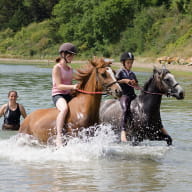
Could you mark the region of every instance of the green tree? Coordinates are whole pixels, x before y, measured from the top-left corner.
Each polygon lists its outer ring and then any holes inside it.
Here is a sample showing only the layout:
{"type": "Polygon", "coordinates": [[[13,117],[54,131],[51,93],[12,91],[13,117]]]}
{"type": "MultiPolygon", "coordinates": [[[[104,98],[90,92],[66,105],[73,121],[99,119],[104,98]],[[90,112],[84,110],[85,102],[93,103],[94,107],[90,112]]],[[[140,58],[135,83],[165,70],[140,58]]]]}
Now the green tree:
{"type": "Polygon", "coordinates": [[[172,9],[175,9],[181,13],[187,14],[191,14],[192,4],[192,0],[172,0],[171,3],[171,4],[172,9]]]}
{"type": "Polygon", "coordinates": [[[31,22],[38,22],[51,17],[51,13],[53,8],[58,2],[60,0],[23,0],[23,4],[28,11],[28,15],[30,16],[31,20],[31,22]]]}
{"type": "Polygon", "coordinates": [[[1,0],[0,3],[0,21],[1,25],[0,26],[0,30],[7,28],[13,28],[10,25],[10,21],[16,16],[14,15],[19,15],[18,12],[16,14],[16,9],[17,11],[19,6],[20,8],[21,4],[21,1],[19,0],[1,0]]]}
{"type": "Polygon", "coordinates": [[[8,28],[15,30],[13,31],[18,31],[21,27],[26,26],[32,22],[37,21],[35,22],[43,21],[43,20],[51,17],[51,15],[52,9],[55,4],[57,4],[58,0],[8,0],[1,0],[0,3],[0,20],[1,24],[0,26],[0,30],[8,28]]]}
{"type": "Polygon", "coordinates": [[[132,24],[133,19],[135,11],[137,5],[134,0],[108,0],[102,1],[96,0],[88,1],[78,0],[74,2],[73,0],[62,0],[54,7],[53,14],[56,17],[55,22],[60,24],[58,31],[58,35],[62,37],[63,41],[78,41],[79,45],[85,48],[92,48],[104,43],[113,43],[119,40],[121,31],[125,30],[126,27],[132,24]]]}

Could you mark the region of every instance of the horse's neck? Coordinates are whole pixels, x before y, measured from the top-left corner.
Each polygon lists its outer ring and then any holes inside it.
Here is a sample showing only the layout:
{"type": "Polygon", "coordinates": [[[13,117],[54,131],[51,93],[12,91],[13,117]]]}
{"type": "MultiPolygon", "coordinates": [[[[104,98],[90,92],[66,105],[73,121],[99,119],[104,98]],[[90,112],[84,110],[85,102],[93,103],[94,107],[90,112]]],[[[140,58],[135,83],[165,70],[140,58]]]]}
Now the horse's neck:
{"type": "Polygon", "coordinates": [[[96,77],[96,75],[97,74],[93,73],[92,74],[88,80],[85,86],[84,91],[91,92],[91,93],[84,94],[83,92],[83,97],[84,97],[86,102],[85,106],[86,105],[85,109],[90,116],[90,117],[93,116],[93,117],[98,115],[102,96],[101,94],[97,94],[97,92],[101,92],[102,90],[102,89],[97,87],[99,87],[96,77]]]}
{"type": "Polygon", "coordinates": [[[143,89],[143,94],[142,94],[144,98],[144,101],[149,101],[151,102],[147,102],[149,107],[152,107],[153,109],[156,108],[156,109],[160,108],[162,97],[161,92],[158,87],[153,83],[155,82],[152,82],[144,91],[143,89]]]}
{"type": "Polygon", "coordinates": [[[92,72],[92,73],[89,78],[84,87],[85,92],[86,91],[93,92],[99,91],[97,90],[98,88],[96,87],[98,87],[97,83],[98,84],[96,77],[96,72],[92,72]]]}

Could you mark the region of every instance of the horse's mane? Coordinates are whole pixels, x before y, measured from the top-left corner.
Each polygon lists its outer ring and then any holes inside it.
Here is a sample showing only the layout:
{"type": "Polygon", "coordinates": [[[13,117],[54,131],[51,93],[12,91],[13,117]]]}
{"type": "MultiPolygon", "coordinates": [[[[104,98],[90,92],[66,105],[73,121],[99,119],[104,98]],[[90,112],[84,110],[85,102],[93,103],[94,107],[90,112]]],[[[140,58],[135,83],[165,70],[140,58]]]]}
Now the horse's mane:
{"type": "Polygon", "coordinates": [[[77,69],[75,76],[75,78],[78,82],[79,80],[79,87],[80,89],[84,89],[85,85],[89,78],[92,72],[94,67],[89,63],[85,65],[84,65],[82,69],[77,69]]]}
{"type": "Polygon", "coordinates": [[[160,90],[162,88],[162,84],[161,81],[166,74],[171,72],[169,70],[165,68],[161,69],[158,69],[154,68],[153,73],[149,79],[147,80],[149,81],[146,81],[143,87],[143,88],[142,92],[148,90],[149,85],[153,82],[151,81],[155,81],[157,82],[157,86],[160,90]]]}
{"type": "Polygon", "coordinates": [[[143,87],[143,88],[142,92],[147,90],[153,79],[153,75],[148,79],[150,80],[146,81],[143,87]]]}
{"type": "Polygon", "coordinates": [[[102,58],[98,58],[94,57],[93,59],[88,61],[88,63],[81,68],[77,69],[75,76],[75,78],[78,82],[79,80],[79,87],[80,89],[84,89],[84,88],[94,69],[96,69],[104,67],[109,66],[110,63],[108,62],[104,62],[106,61],[102,58]]]}

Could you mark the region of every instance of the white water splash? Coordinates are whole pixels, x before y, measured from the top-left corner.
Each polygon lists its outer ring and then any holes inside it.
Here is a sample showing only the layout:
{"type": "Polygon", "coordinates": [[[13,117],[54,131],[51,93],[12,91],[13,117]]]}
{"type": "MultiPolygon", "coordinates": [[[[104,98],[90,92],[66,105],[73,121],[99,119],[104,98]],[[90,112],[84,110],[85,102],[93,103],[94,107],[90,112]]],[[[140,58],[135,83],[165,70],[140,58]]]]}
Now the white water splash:
{"type": "Polygon", "coordinates": [[[93,160],[106,159],[114,159],[114,158],[130,160],[131,159],[150,159],[155,160],[164,157],[166,152],[170,149],[166,146],[159,145],[157,146],[146,145],[136,146],[132,146],[128,144],[117,144],[117,137],[111,129],[111,125],[100,125],[95,127],[91,127],[91,129],[95,129],[94,137],[86,137],[87,130],[82,131],[80,138],[74,138],[69,141],[67,145],[63,147],[58,149],[53,146],[43,146],[39,144],[37,140],[30,136],[24,135],[19,135],[13,136],[8,139],[0,140],[0,157],[16,162],[21,161],[40,163],[44,163],[52,161],[61,162],[85,162],[93,160]]]}

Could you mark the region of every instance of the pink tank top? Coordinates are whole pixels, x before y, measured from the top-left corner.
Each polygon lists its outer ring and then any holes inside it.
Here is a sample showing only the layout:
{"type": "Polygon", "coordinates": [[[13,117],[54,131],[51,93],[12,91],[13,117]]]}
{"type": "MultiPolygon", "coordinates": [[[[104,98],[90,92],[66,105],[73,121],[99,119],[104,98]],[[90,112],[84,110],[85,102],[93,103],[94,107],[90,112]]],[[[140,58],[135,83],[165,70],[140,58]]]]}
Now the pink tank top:
{"type": "MultiPolygon", "coordinates": [[[[61,74],[61,83],[67,85],[71,85],[72,83],[73,73],[73,69],[71,68],[68,70],[66,70],[59,64],[56,65],[59,66],[61,74]]],[[[54,77],[52,75],[52,96],[59,94],[68,94],[72,91],[68,90],[61,90],[56,87],[56,85],[54,77]]]]}

